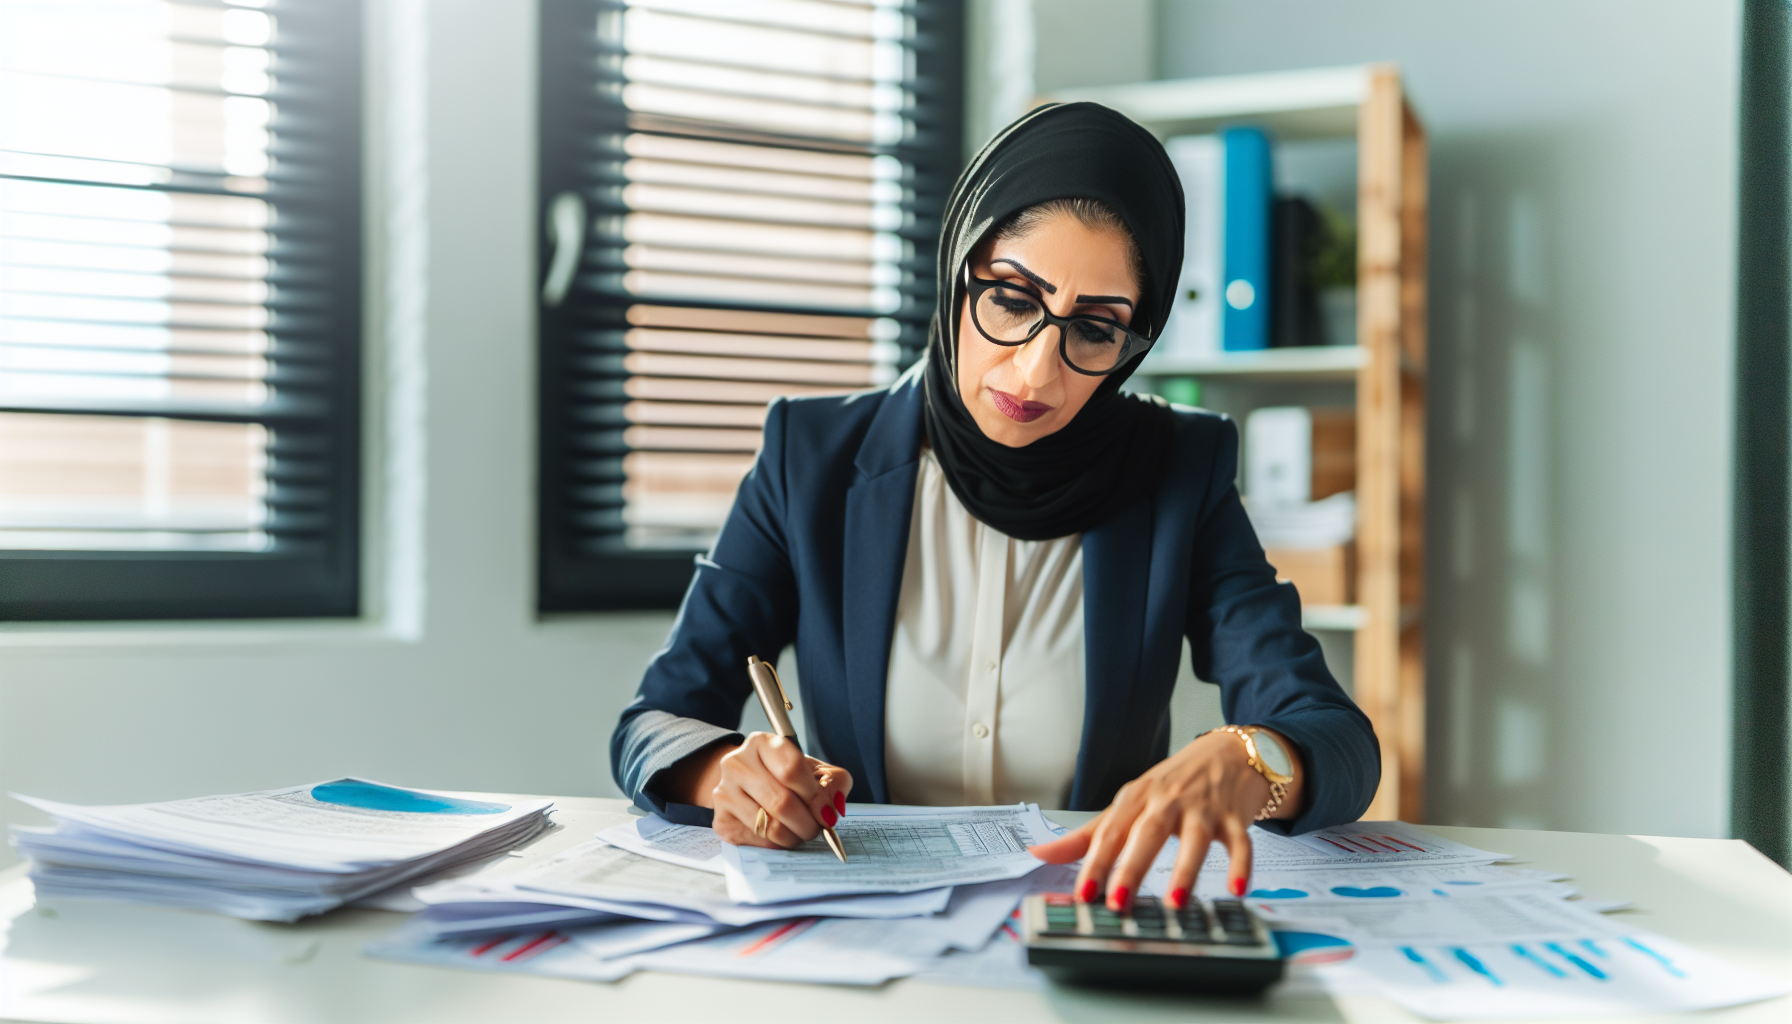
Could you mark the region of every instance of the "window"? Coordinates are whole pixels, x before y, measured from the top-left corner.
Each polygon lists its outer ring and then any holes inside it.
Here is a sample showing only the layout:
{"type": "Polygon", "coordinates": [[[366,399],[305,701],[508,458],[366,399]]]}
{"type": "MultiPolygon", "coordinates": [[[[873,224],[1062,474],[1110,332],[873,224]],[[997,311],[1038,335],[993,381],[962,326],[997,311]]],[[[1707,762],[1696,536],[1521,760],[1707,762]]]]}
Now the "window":
{"type": "Polygon", "coordinates": [[[351,615],[357,613],[360,276],[360,6],[350,0],[0,0],[0,619],[180,618],[351,615]]]}
{"type": "Polygon", "coordinates": [[[540,606],[542,611],[676,606],[692,573],[692,555],[712,542],[757,451],[766,404],[775,396],[840,392],[887,384],[923,347],[933,301],[933,251],[945,197],[960,166],[961,4],[920,0],[544,0],[541,19],[540,606]]]}

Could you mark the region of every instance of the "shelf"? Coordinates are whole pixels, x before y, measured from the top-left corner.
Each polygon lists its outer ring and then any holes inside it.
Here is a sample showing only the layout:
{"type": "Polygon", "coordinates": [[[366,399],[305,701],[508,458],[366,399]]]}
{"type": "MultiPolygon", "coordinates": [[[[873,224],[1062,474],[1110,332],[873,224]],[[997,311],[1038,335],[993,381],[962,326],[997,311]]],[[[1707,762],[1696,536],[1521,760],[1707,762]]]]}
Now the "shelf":
{"type": "MultiPolygon", "coordinates": [[[[1367,622],[1367,611],[1361,605],[1306,605],[1302,611],[1302,626],[1308,630],[1353,632],[1365,629],[1367,622]]],[[[1422,624],[1422,610],[1415,606],[1403,606],[1399,618],[1399,629],[1403,631],[1422,624]]]]}
{"type": "Polygon", "coordinates": [[[1308,630],[1338,631],[1353,632],[1363,628],[1367,620],[1366,610],[1358,605],[1309,605],[1302,608],[1302,626],[1308,630]]]}
{"type": "Polygon", "coordinates": [[[1283,348],[1244,352],[1228,352],[1196,357],[1149,356],[1140,366],[1137,375],[1151,377],[1254,377],[1311,381],[1353,381],[1360,369],[1367,365],[1367,350],[1359,346],[1312,346],[1283,348]]]}
{"type": "Polygon", "coordinates": [[[1197,358],[1153,351],[1138,369],[1142,391],[1176,390],[1156,385],[1170,378],[1194,378],[1220,402],[1244,407],[1281,388],[1289,401],[1314,402],[1349,385],[1356,395],[1357,604],[1308,606],[1301,615],[1305,628],[1333,640],[1348,639],[1355,698],[1374,724],[1381,746],[1383,781],[1366,817],[1391,819],[1423,814],[1426,754],[1423,596],[1416,584],[1422,577],[1425,486],[1425,324],[1428,150],[1423,125],[1404,93],[1398,69],[1390,63],[1065,90],[1050,99],[1100,102],[1130,117],[1160,138],[1210,133],[1235,125],[1260,125],[1282,142],[1317,138],[1355,141],[1359,287],[1358,338],[1377,347],[1315,347],[1215,353],[1197,358]]]}
{"type": "Polygon", "coordinates": [[[1244,119],[1271,129],[1281,138],[1355,137],[1358,130],[1358,109],[1368,98],[1372,64],[1298,71],[1188,79],[1059,91],[1052,98],[1065,101],[1093,100],[1123,112],[1162,138],[1210,132],[1244,119]]]}

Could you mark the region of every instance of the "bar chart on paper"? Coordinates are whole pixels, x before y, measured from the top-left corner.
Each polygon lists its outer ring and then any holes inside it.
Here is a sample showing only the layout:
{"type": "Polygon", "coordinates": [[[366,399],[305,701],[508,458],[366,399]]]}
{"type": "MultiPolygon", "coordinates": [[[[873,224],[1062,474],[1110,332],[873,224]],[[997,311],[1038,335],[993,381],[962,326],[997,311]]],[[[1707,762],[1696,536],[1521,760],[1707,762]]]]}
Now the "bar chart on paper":
{"type": "Polygon", "coordinates": [[[1439,1019],[1599,1015],[1702,1009],[1743,1003],[1783,993],[1786,987],[1655,935],[1620,935],[1615,937],[1444,945],[1422,944],[1360,950],[1355,967],[1375,977],[1391,997],[1416,1013],[1439,1019]]]}
{"type": "Polygon", "coordinates": [[[1308,872],[1307,895],[1276,893],[1273,898],[1252,897],[1252,906],[1269,923],[1288,956],[1313,966],[1313,977],[1332,991],[1348,991],[1366,981],[1416,1014],[1439,1020],[1540,1017],[1572,1017],[1714,1008],[1776,996],[1788,990],[1782,982],[1707,956],[1565,899],[1562,886],[1517,875],[1503,881],[1487,867],[1471,872],[1439,867],[1354,868],[1348,871],[1308,872]],[[1351,873],[1388,884],[1324,886],[1325,881],[1347,880],[1351,873]],[[1466,880],[1481,884],[1446,888],[1466,880]]]}

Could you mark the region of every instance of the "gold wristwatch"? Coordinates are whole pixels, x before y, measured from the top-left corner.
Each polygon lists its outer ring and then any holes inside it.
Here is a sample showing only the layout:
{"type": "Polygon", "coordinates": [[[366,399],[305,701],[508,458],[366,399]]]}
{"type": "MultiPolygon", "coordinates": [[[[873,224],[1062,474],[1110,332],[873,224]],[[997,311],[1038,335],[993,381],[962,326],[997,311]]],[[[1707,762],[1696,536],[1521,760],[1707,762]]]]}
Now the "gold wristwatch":
{"type": "Polygon", "coordinates": [[[1290,754],[1273,734],[1257,726],[1226,725],[1210,731],[1232,733],[1240,737],[1245,747],[1248,764],[1270,783],[1271,798],[1254,817],[1255,822],[1267,819],[1279,811],[1288,794],[1288,787],[1293,781],[1294,764],[1290,754]]]}

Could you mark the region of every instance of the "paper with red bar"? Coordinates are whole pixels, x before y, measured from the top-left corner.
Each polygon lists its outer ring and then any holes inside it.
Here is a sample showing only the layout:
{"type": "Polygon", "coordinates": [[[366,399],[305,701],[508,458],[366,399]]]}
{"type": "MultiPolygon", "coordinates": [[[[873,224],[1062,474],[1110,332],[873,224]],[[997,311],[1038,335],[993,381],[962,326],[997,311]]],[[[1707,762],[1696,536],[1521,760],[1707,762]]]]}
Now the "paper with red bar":
{"type": "MultiPolygon", "coordinates": [[[[1251,826],[1253,879],[1266,878],[1292,872],[1335,871],[1423,867],[1430,868],[1483,865],[1510,859],[1510,855],[1478,849],[1433,835],[1411,825],[1396,821],[1356,822],[1290,838],[1251,826]]],[[[1146,895],[1161,895],[1167,891],[1169,878],[1180,850],[1177,838],[1168,839],[1139,890],[1146,895]]],[[[1208,887],[1224,884],[1230,857],[1223,845],[1217,842],[1210,848],[1197,883],[1208,887]]]]}
{"type": "MultiPolygon", "coordinates": [[[[1281,836],[1253,826],[1249,833],[1253,848],[1252,873],[1322,869],[1462,865],[1491,863],[1511,858],[1506,854],[1482,850],[1439,837],[1401,821],[1359,821],[1298,836],[1281,836]]],[[[1224,871],[1230,860],[1224,847],[1216,843],[1209,852],[1203,871],[1224,871]]]]}
{"type": "Polygon", "coordinates": [[[1509,855],[1480,850],[1436,836],[1401,821],[1360,821],[1287,838],[1327,858],[1326,866],[1352,865],[1377,866],[1396,864],[1403,866],[1479,863],[1509,859],[1509,855]]]}
{"type": "Polygon", "coordinates": [[[875,985],[914,973],[946,951],[950,943],[924,918],[877,921],[814,917],[772,922],[709,939],[675,945],[626,960],[632,967],[668,972],[773,981],[852,985],[875,985]]]}

